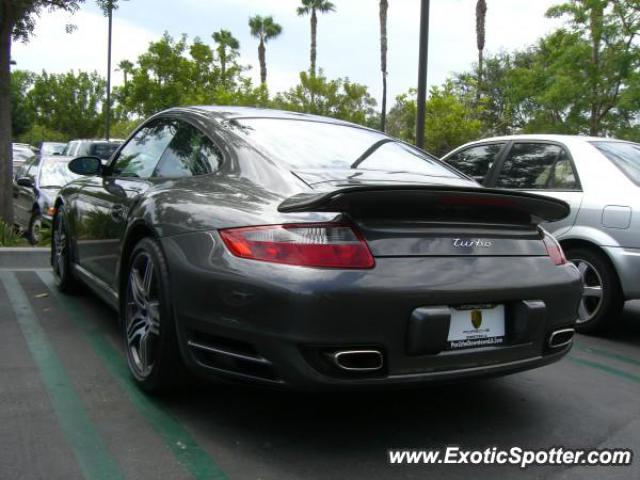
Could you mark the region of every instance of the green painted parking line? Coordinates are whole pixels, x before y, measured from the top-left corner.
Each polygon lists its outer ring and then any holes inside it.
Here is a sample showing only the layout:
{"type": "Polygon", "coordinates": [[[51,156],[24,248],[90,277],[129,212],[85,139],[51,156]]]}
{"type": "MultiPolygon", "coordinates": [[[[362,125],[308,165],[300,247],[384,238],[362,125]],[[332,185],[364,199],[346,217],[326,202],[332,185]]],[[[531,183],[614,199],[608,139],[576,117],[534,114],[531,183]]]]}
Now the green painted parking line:
{"type": "Polygon", "coordinates": [[[110,455],[101,436],[91,421],[61,361],[46,336],[30,304],[27,296],[13,273],[2,271],[0,277],[8,296],[11,305],[30,352],[37,366],[61,428],[73,451],[84,477],[88,479],[124,479],[116,463],[110,455]]]}
{"type": "Polygon", "coordinates": [[[129,372],[124,358],[99,330],[93,327],[92,323],[80,310],[76,301],[60,293],[56,288],[52,274],[48,272],[35,272],[49,289],[55,299],[64,309],[73,323],[85,336],[93,349],[104,363],[109,371],[127,395],[134,406],[162,438],[179,463],[197,480],[221,480],[227,478],[225,474],[209,454],[202,449],[177,419],[173,416],[157,401],[141,392],[131,381],[129,372]]]}
{"type": "Polygon", "coordinates": [[[634,359],[617,353],[611,352],[598,348],[582,346],[574,346],[574,349],[587,353],[591,353],[611,359],[615,360],[632,365],[636,366],[640,366],[640,360],[634,359]]]}
{"type": "Polygon", "coordinates": [[[580,358],[571,355],[567,358],[575,363],[595,369],[637,383],[640,383],[640,376],[629,373],[610,366],[584,359],[580,358]]]}

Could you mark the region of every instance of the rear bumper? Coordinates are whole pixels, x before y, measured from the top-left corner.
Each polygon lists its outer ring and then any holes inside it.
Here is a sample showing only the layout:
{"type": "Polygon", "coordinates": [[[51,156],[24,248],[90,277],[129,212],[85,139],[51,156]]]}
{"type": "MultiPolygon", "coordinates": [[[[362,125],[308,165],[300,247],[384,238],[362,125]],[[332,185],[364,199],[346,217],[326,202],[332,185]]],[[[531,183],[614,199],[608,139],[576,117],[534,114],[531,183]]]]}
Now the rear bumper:
{"type": "Polygon", "coordinates": [[[510,373],[547,364],[560,359],[571,347],[549,348],[547,342],[551,332],[574,325],[582,288],[578,272],[572,265],[554,266],[547,257],[443,257],[377,258],[375,268],[370,270],[334,270],[301,268],[240,259],[230,256],[215,235],[197,234],[162,239],[169,266],[181,348],[186,363],[200,373],[306,388],[345,388],[412,384],[510,373]],[[412,324],[417,309],[479,303],[506,304],[506,334],[504,346],[452,351],[441,350],[447,335],[428,318],[422,325],[426,333],[417,350],[409,345],[416,342],[412,324]],[[343,372],[328,360],[332,352],[348,348],[380,350],[384,356],[384,368],[375,372],[343,372]]]}
{"type": "Polygon", "coordinates": [[[625,248],[619,247],[603,247],[614,265],[620,280],[622,289],[624,293],[625,299],[629,300],[640,299],[640,249],[625,248]]]}

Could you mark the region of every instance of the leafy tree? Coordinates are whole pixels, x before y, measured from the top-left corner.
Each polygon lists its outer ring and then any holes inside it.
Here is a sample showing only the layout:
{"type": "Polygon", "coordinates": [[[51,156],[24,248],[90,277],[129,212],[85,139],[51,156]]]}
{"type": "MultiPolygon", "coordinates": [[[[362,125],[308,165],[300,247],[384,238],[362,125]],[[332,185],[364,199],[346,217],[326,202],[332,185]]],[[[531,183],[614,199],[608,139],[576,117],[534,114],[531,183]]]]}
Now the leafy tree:
{"type": "Polygon", "coordinates": [[[113,138],[126,139],[133,131],[141,122],[138,120],[120,120],[113,123],[111,129],[111,133],[113,138]]]}
{"type": "Polygon", "coordinates": [[[388,5],[388,0],[380,0],[379,8],[380,26],[380,43],[381,63],[381,67],[383,86],[382,103],[381,107],[380,126],[380,130],[384,132],[386,128],[387,90],[387,58],[388,44],[387,27],[388,5]]]}
{"type": "Polygon", "coordinates": [[[223,29],[212,34],[212,37],[217,44],[217,51],[221,67],[221,76],[223,85],[226,81],[227,62],[235,59],[239,54],[240,45],[238,40],[234,37],[230,31],[223,29]]]}
{"type": "MultiPolygon", "coordinates": [[[[486,0],[477,0],[476,9],[476,37],[478,53],[478,86],[479,88],[482,83],[483,71],[483,57],[485,45],[486,29],[486,21],[487,7],[486,0]]],[[[477,99],[479,99],[480,89],[478,88],[477,93],[477,99]]]]}
{"type": "MultiPolygon", "coordinates": [[[[0,0],[0,146],[0,217],[10,226],[13,222],[12,191],[12,174],[11,143],[12,139],[11,100],[11,61],[12,41],[17,40],[27,41],[33,31],[37,17],[44,11],[62,10],[73,13],[84,0],[0,0]]],[[[117,4],[117,0],[96,0],[102,8],[108,3],[113,6],[117,4]]]]}
{"type": "Polygon", "coordinates": [[[259,39],[258,55],[259,57],[261,84],[266,85],[267,81],[266,50],[265,45],[267,41],[280,35],[282,31],[282,27],[274,21],[272,16],[264,17],[257,15],[249,19],[249,24],[252,36],[253,36],[259,39]]]}
{"type": "Polygon", "coordinates": [[[124,86],[126,87],[128,80],[129,75],[131,74],[135,65],[130,61],[126,59],[124,59],[119,62],[117,67],[117,71],[121,71],[123,72],[124,80],[124,86]]]}
{"type": "Polygon", "coordinates": [[[114,93],[117,103],[117,119],[121,121],[134,120],[138,117],[145,117],[171,107],[198,104],[266,105],[268,101],[266,87],[254,87],[249,79],[241,74],[246,70],[227,54],[224,81],[222,82],[222,69],[211,47],[196,38],[190,43],[185,34],[176,40],[166,32],[161,39],[150,44],[146,52],[140,55],[131,71],[127,86],[117,88],[114,93]]]}
{"type": "Polygon", "coordinates": [[[11,72],[11,108],[12,130],[14,136],[18,137],[30,129],[33,119],[30,111],[27,107],[26,103],[27,94],[33,83],[34,79],[34,74],[27,71],[18,70],[11,72]]]}
{"type": "MultiPolygon", "coordinates": [[[[640,3],[636,0],[571,0],[548,9],[547,16],[567,19],[570,32],[578,36],[585,44],[572,52],[578,55],[579,66],[584,75],[574,77],[573,90],[583,88],[588,94],[588,106],[589,134],[598,135],[605,131],[607,120],[618,113],[616,109],[626,90],[631,88],[631,82],[637,81],[637,71],[640,64],[640,51],[636,41],[637,37],[640,32],[640,3]]],[[[566,67],[575,66],[574,61],[566,67]]]]}
{"type": "Polygon", "coordinates": [[[118,91],[117,96],[125,108],[132,113],[145,117],[172,106],[181,105],[189,90],[192,71],[189,61],[185,56],[187,49],[187,42],[185,34],[177,41],[166,32],[161,39],[150,44],[148,50],[139,56],[136,68],[133,69],[128,85],[127,95],[123,97],[122,92],[118,91]]]}
{"type": "MultiPolygon", "coordinates": [[[[426,114],[425,131],[429,133],[426,137],[426,150],[436,155],[441,156],[460,145],[478,138],[482,135],[483,127],[482,122],[476,118],[475,111],[472,105],[461,100],[452,81],[448,81],[442,87],[433,87],[430,91],[426,106],[426,114]]],[[[411,143],[415,143],[415,121],[417,109],[417,92],[412,88],[408,93],[398,96],[396,103],[389,113],[388,129],[391,134],[411,143]]]]}
{"type": "Polygon", "coordinates": [[[43,141],[54,141],[67,142],[72,138],[64,133],[39,124],[32,124],[29,129],[17,137],[18,141],[30,144],[36,144],[43,141]]]}
{"type": "Polygon", "coordinates": [[[90,73],[84,72],[75,73],[72,71],[64,74],[48,74],[47,72],[34,76],[32,87],[26,95],[26,105],[30,109],[35,124],[50,130],[61,132],[71,138],[84,138],[96,136],[100,131],[104,117],[102,109],[104,105],[105,80],[95,72],[90,73]]]}
{"type": "Polygon", "coordinates": [[[278,94],[273,101],[274,107],[292,111],[303,112],[332,117],[360,124],[367,124],[368,120],[375,112],[374,108],[376,104],[375,99],[369,94],[366,86],[351,82],[347,79],[327,80],[321,69],[317,76],[304,72],[300,72],[300,83],[288,91],[278,94]]]}
{"type": "Polygon", "coordinates": [[[22,1],[2,0],[0,4],[0,142],[0,219],[9,225],[13,225],[12,190],[12,151],[11,147],[12,137],[12,120],[11,116],[12,110],[11,94],[12,90],[10,66],[12,45],[13,40],[26,40],[33,31],[36,19],[43,9],[62,9],[73,12],[78,6],[78,2],[58,0],[48,1],[43,0],[35,1],[22,1]]]}
{"type": "Polygon", "coordinates": [[[317,13],[327,13],[335,11],[335,6],[331,1],[325,0],[301,0],[301,5],[297,10],[297,14],[300,16],[310,15],[311,38],[310,57],[310,72],[312,76],[316,75],[317,40],[317,13]]]}

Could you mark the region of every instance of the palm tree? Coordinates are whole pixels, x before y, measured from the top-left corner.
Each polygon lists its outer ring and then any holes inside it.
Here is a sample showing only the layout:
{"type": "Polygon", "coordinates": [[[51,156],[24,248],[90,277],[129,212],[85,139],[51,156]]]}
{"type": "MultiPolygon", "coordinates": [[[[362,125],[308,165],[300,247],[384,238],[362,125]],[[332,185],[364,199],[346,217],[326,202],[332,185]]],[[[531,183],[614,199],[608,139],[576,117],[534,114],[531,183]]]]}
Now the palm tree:
{"type": "Polygon", "coordinates": [[[380,34],[381,56],[381,68],[383,84],[383,91],[381,111],[381,131],[385,133],[386,127],[386,115],[387,93],[387,52],[388,48],[387,25],[388,0],[380,0],[379,8],[380,24],[380,34]]]}
{"type": "Polygon", "coordinates": [[[265,58],[266,49],[265,44],[267,41],[280,35],[282,31],[281,25],[275,23],[272,16],[264,17],[257,15],[249,19],[249,24],[251,31],[251,35],[259,39],[258,55],[259,55],[261,83],[266,86],[267,78],[266,56],[265,58]]]}
{"type": "Polygon", "coordinates": [[[310,66],[311,75],[315,77],[316,73],[317,41],[317,13],[327,13],[335,10],[335,7],[333,3],[327,0],[301,0],[302,4],[297,10],[297,14],[300,16],[310,15],[311,33],[310,66]]]}
{"type": "Polygon", "coordinates": [[[226,81],[226,69],[227,61],[236,56],[240,46],[239,41],[234,37],[230,31],[223,29],[213,33],[212,37],[218,45],[216,49],[221,63],[221,75],[223,86],[226,81]]]}
{"type": "Polygon", "coordinates": [[[128,82],[128,75],[132,73],[134,66],[134,65],[131,61],[124,59],[118,63],[118,67],[117,69],[118,71],[122,71],[124,76],[124,85],[126,88],[126,86],[128,82]]]}
{"type": "Polygon", "coordinates": [[[476,6],[476,31],[478,54],[478,82],[476,95],[476,99],[479,100],[481,87],[483,76],[483,64],[484,60],[483,55],[483,51],[485,47],[485,33],[486,35],[485,25],[487,10],[487,5],[485,0],[478,0],[476,6]]]}

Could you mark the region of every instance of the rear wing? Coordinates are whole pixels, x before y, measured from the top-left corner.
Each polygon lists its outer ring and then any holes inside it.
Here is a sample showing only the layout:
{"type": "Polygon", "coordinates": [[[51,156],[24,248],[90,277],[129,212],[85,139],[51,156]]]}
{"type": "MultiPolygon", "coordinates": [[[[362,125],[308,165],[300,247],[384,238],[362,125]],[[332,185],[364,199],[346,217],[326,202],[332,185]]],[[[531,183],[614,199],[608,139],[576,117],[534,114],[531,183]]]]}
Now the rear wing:
{"type": "Polygon", "coordinates": [[[359,186],[342,188],[330,192],[297,194],[283,201],[278,207],[278,211],[283,213],[298,212],[345,212],[355,217],[406,218],[440,221],[451,221],[532,224],[538,224],[544,221],[558,221],[569,215],[570,207],[566,202],[557,199],[521,192],[473,187],[463,187],[420,185],[391,186],[359,186]]]}

